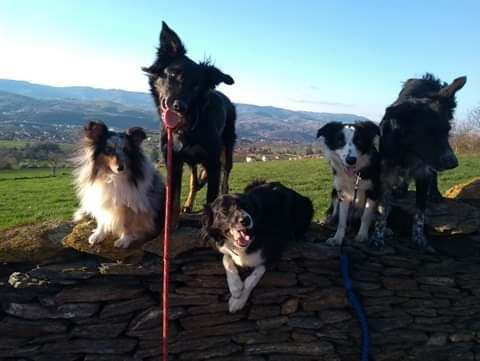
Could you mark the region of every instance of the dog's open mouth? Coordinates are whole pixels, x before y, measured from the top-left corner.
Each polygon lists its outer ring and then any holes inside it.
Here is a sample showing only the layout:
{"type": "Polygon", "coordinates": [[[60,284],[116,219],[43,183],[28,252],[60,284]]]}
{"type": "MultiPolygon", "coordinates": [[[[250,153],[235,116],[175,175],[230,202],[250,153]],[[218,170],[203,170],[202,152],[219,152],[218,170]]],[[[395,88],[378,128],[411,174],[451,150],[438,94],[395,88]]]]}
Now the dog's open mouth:
{"type": "Polygon", "coordinates": [[[344,168],[345,170],[345,174],[346,172],[347,176],[351,177],[356,176],[354,175],[358,172],[356,170],[356,166],[345,166],[344,168]]]}
{"type": "Polygon", "coordinates": [[[231,228],[233,229],[230,229],[230,234],[232,235],[234,242],[237,247],[244,248],[248,247],[252,240],[252,236],[248,235],[246,230],[235,229],[231,228]]]}
{"type": "Polygon", "coordinates": [[[174,128],[182,124],[184,120],[183,116],[177,112],[171,109],[167,106],[166,101],[162,100],[161,102],[162,118],[163,122],[169,127],[174,128]]]}

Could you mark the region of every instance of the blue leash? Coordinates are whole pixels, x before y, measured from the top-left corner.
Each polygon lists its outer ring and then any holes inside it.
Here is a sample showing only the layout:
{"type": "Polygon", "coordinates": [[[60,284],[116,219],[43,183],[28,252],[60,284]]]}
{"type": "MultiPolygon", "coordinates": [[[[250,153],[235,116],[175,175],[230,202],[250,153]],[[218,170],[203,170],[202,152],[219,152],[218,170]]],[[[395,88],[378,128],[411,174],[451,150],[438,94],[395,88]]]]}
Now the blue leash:
{"type": "MultiPolygon", "coordinates": [[[[361,340],[361,361],[370,361],[369,352],[370,347],[369,340],[368,320],[364,308],[353,288],[352,281],[350,277],[350,267],[348,255],[343,252],[343,242],[340,248],[340,269],[344,287],[346,291],[347,297],[354,310],[362,333],[361,340]]],[[[356,202],[358,188],[360,179],[360,175],[357,174],[352,204],[356,202]]],[[[348,222],[350,227],[352,220],[351,207],[349,207],[348,222]]]]}
{"type": "Polygon", "coordinates": [[[348,255],[344,254],[342,249],[340,257],[340,268],[344,287],[349,301],[354,309],[355,313],[361,329],[362,334],[361,341],[361,361],[369,361],[369,337],[368,322],[367,317],[362,304],[353,289],[352,282],[349,272],[349,259],[348,255]]]}

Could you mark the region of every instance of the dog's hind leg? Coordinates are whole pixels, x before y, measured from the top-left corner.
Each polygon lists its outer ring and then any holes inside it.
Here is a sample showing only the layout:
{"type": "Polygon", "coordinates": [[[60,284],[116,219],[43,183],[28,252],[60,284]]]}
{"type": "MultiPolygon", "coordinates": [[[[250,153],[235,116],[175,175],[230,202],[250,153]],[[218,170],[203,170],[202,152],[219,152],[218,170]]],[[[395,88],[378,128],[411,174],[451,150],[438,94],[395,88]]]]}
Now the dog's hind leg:
{"type": "Polygon", "coordinates": [[[439,173],[435,172],[429,177],[428,198],[429,200],[434,203],[440,203],[443,199],[443,197],[438,188],[438,174],[439,173]]]}
{"type": "Polygon", "coordinates": [[[251,293],[263,276],[267,268],[263,265],[259,265],[253,269],[252,273],[245,279],[244,284],[243,290],[239,298],[230,298],[229,303],[229,311],[232,313],[242,309],[245,305],[251,293]]]}
{"type": "Polygon", "coordinates": [[[228,194],[229,192],[229,178],[231,170],[233,166],[233,150],[228,148],[224,148],[222,152],[221,161],[221,181],[220,194],[228,194]]]}
{"type": "Polygon", "coordinates": [[[412,239],[420,248],[425,249],[429,248],[429,243],[424,233],[424,228],[426,203],[427,199],[428,191],[430,180],[429,178],[423,178],[419,179],[416,179],[416,211],[412,228],[412,239]]]}
{"type": "Polygon", "coordinates": [[[230,255],[225,254],[223,257],[223,263],[226,273],[228,287],[232,298],[238,298],[241,296],[244,286],[244,285],[239,275],[238,270],[232,259],[230,255]]]}
{"type": "Polygon", "coordinates": [[[183,165],[182,161],[178,160],[173,157],[172,165],[172,169],[171,180],[172,181],[171,198],[172,202],[171,203],[171,229],[174,230],[178,228],[179,224],[181,192],[182,179],[183,165]]]}
{"type": "Polygon", "coordinates": [[[385,241],[385,233],[387,222],[388,217],[390,213],[391,207],[391,202],[392,194],[390,189],[386,189],[390,185],[382,185],[382,194],[378,206],[378,210],[377,219],[375,223],[374,231],[372,235],[369,240],[369,246],[373,248],[383,248],[385,241]]]}
{"type": "Polygon", "coordinates": [[[361,219],[361,223],[360,228],[355,238],[356,242],[363,242],[368,240],[368,235],[370,226],[375,216],[376,207],[376,203],[374,200],[367,198],[364,210],[361,219]]]}
{"type": "Polygon", "coordinates": [[[219,193],[220,183],[221,169],[221,165],[218,160],[215,162],[211,163],[206,167],[208,187],[207,185],[207,203],[211,203],[215,200],[219,193]]]}
{"type": "Polygon", "coordinates": [[[190,173],[189,193],[187,199],[184,204],[182,210],[183,213],[191,213],[193,208],[193,206],[198,189],[198,178],[197,167],[196,165],[192,165],[190,166],[191,174],[190,173]]]}
{"type": "Polygon", "coordinates": [[[81,207],[77,209],[74,214],[73,219],[74,222],[79,222],[83,220],[88,218],[88,213],[81,207]]]}

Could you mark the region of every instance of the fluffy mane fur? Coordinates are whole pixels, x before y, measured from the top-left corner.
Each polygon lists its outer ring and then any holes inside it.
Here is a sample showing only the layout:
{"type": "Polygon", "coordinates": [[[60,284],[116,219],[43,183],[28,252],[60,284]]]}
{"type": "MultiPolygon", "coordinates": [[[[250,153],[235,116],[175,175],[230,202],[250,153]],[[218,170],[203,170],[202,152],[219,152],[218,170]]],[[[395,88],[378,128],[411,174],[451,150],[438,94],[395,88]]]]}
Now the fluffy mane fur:
{"type": "Polygon", "coordinates": [[[87,216],[94,218],[97,222],[97,228],[89,239],[90,244],[98,243],[103,239],[105,234],[111,234],[120,237],[116,244],[117,247],[128,247],[131,241],[143,239],[158,232],[161,228],[163,221],[164,184],[161,177],[152,164],[145,156],[140,145],[131,140],[129,133],[118,133],[107,131],[98,139],[91,139],[86,132],[73,160],[74,166],[74,183],[80,205],[73,218],[77,221],[87,216]],[[106,143],[111,136],[126,140],[127,145],[124,150],[125,162],[125,170],[115,173],[108,167],[104,159],[106,143]],[[99,232],[98,238],[92,237],[99,232]]]}

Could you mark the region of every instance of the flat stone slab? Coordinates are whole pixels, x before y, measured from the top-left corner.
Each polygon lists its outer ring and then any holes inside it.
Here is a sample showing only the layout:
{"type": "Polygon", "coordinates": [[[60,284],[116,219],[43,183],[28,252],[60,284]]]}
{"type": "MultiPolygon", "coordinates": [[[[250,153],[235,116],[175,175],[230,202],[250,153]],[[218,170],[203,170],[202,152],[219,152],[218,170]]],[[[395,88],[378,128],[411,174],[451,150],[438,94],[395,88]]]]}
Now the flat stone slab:
{"type": "MultiPolygon", "coordinates": [[[[137,263],[143,258],[144,252],[152,253],[163,257],[163,232],[151,240],[144,243],[143,245],[139,243],[134,243],[127,249],[116,248],[114,245],[116,238],[112,236],[108,236],[103,242],[92,246],[88,243],[88,238],[95,227],[95,221],[89,220],[76,225],[68,235],[62,241],[63,245],[81,252],[101,257],[110,260],[119,261],[123,261],[131,263],[137,263]]],[[[191,227],[182,227],[171,233],[170,244],[170,257],[174,258],[183,253],[193,249],[207,247],[201,240],[198,233],[200,229],[191,227]]]]}
{"type": "MultiPolygon", "coordinates": [[[[175,258],[181,254],[197,248],[210,247],[200,239],[198,228],[188,227],[182,227],[171,233],[169,253],[170,257],[175,258]]],[[[143,245],[143,250],[147,252],[155,254],[159,256],[163,256],[163,233],[152,240],[143,245]]]]}
{"type": "Polygon", "coordinates": [[[53,260],[56,256],[60,256],[64,249],[61,242],[64,237],[71,232],[73,225],[71,222],[54,221],[48,221],[39,223],[17,227],[0,232],[0,263],[24,263],[37,264],[53,260]]]}
{"type": "MultiPolygon", "coordinates": [[[[477,233],[480,229],[480,209],[466,203],[456,200],[447,198],[442,202],[438,204],[428,204],[426,214],[426,224],[428,229],[437,235],[447,235],[470,234],[477,233]]],[[[409,192],[406,197],[395,201],[393,208],[409,219],[409,224],[415,212],[415,192],[409,192]]]]}
{"type": "Polygon", "coordinates": [[[456,185],[451,188],[445,192],[444,197],[452,199],[460,200],[476,207],[480,207],[480,176],[470,181],[462,184],[456,185]]]}
{"type": "Polygon", "coordinates": [[[78,251],[111,260],[116,260],[127,261],[134,263],[140,261],[143,256],[143,251],[139,248],[137,244],[133,244],[129,249],[123,249],[114,247],[115,237],[109,236],[102,242],[93,246],[88,243],[88,239],[95,227],[95,222],[91,220],[83,222],[77,224],[67,236],[63,239],[62,244],[66,247],[74,249],[78,251]]]}

